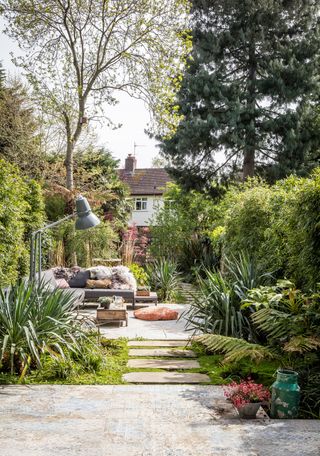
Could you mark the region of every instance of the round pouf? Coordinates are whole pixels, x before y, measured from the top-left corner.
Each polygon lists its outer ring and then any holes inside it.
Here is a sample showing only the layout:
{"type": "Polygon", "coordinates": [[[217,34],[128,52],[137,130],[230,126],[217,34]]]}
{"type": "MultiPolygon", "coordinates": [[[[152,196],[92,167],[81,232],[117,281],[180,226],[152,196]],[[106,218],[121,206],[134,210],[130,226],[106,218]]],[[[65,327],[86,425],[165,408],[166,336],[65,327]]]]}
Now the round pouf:
{"type": "Polygon", "coordinates": [[[134,311],[134,315],[137,319],[154,321],[159,320],[176,320],[178,317],[178,313],[176,310],[165,308],[167,307],[150,307],[146,308],[140,309],[134,311]]]}

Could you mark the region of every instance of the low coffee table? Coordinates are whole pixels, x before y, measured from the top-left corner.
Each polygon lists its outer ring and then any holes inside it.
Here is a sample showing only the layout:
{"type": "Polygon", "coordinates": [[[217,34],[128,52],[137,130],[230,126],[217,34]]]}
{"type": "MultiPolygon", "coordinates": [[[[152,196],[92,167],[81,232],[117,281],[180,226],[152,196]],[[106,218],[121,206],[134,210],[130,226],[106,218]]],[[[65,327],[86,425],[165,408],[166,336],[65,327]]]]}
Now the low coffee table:
{"type": "Polygon", "coordinates": [[[156,292],[149,292],[151,293],[147,296],[140,296],[136,294],[135,295],[135,300],[136,302],[145,303],[154,303],[157,307],[158,301],[158,296],[156,292]]]}
{"type": "Polygon", "coordinates": [[[119,324],[122,323],[122,327],[124,322],[126,323],[126,326],[128,326],[128,316],[127,307],[125,303],[120,304],[111,304],[109,310],[102,307],[98,307],[97,310],[96,320],[98,325],[102,325],[108,323],[118,322],[119,324]]]}

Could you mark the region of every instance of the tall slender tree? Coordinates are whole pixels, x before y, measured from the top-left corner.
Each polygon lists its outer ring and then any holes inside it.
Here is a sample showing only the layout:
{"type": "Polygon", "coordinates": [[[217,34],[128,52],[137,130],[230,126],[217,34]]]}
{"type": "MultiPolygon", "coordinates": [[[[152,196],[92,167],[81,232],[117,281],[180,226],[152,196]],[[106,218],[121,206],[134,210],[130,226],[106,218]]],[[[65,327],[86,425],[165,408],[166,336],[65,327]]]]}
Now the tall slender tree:
{"type": "Polygon", "coordinates": [[[6,77],[5,71],[3,67],[1,60],[0,63],[0,90],[4,88],[6,77]]]}
{"type": "MultiPolygon", "coordinates": [[[[210,182],[217,173],[228,166],[242,169],[244,179],[254,175],[256,168],[266,163],[277,164],[281,169],[279,176],[297,168],[312,145],[311,138],[304,127],[309,115],[306,101],[318,91],[320,38],[319,15],[319,0],[194,0],[192,10],[193,49],[178,97],[177,106],[173,106],[173,113],[180,112],[182,119],[173,135],[163,135],[162,151],[172,164],[171,171],[181,182],[190,187],[198,187],[210,182]]],[[[313,137],[316,142],[320,139],[313,137]]]]}
{"type": "Polygon", "coordinates": [[[85,126],[101,113],[98,108],[105,104],[114,104],[117,92],[124,91],[133,96],[143,98],[155,110],[155,99],[166,97],[161,87],[180,68],[186,42],[181,34],[187,14],[188,0],[7,0],[0,0],[0,6],[8,23],[7,34],[18,42],[24,54],[15,62],[21,66],[33,87],[45,112],[63,126],[66,140],[66,184],[68,189],[72,190],[74,186],[73,174],[74,154],[76,146],[85,126]]]}

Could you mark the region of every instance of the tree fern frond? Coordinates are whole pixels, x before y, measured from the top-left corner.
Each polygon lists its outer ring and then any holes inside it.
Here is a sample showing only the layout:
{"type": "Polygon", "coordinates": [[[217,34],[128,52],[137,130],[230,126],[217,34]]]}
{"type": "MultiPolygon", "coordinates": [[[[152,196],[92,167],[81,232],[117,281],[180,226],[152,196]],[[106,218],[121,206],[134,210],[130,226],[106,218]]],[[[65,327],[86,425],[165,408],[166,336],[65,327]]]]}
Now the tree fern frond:
{"type": "Polygon", "coordinates": [[[287,352],[291,352],[304,353],[309,351],[316,350],[320,347],[320,338],[318,338],[311,336],[307,337],[303,336],[294,336],[296,337],[292,337],[284,346],[283,349],[287,352]]]}
{"type": "Polygon", "coordinates": [[[199,336],[195,338],[196,341],[203,344],[209,351],[225,354],[224,363],[239,361],[244,358],[248,358],[255,362],[258,362],[266,358],[274,358],[275,356],[269,348],[256,344],[250,343],[242,339],[210,334],[204,334],[206,335],[199,336]]]}

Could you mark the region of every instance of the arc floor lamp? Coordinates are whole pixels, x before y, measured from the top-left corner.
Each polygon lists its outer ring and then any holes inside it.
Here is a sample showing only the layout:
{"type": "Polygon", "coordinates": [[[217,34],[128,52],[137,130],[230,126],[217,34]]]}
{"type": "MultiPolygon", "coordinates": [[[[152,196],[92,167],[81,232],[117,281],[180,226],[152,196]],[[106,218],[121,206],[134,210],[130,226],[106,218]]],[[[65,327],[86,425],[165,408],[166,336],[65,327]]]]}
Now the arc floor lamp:
{"type": "Polygon", "coordinates": [[[57,221],[47,225],[31,234],[30,257],[30,280],[35,281],[38,275],[39,283],[41,279],[42,265],[42,250],[41,246],[42,240],[42,233],[46,230],[54,227],[64,222],[73,218],[75,219],[75,228],[78,230],[85,230],[97,226],[100,222],[99,218],[93,213],[86,198],[79,194],[75,201],[76,208],[75,212],[57,221]]]}

